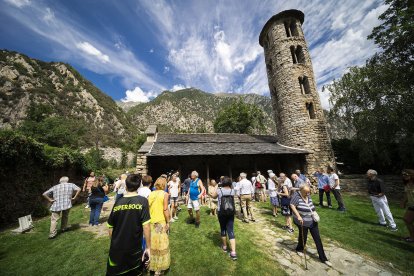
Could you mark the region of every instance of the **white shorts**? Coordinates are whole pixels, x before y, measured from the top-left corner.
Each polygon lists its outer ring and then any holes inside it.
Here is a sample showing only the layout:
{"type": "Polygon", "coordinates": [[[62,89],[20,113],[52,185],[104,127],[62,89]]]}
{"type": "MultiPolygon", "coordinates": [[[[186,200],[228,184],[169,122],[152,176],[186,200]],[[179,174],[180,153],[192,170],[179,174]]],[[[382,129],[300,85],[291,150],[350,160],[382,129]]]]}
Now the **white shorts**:
{"type": "Polygon", "coordinates": [[[193,209],[193,207],[195,211],[199,211],[200,209],[200,205],[198,200],[194,200],[194,201],[189,198],[188,201],[188,203],[187,208],[189,209],[193,209]]]}

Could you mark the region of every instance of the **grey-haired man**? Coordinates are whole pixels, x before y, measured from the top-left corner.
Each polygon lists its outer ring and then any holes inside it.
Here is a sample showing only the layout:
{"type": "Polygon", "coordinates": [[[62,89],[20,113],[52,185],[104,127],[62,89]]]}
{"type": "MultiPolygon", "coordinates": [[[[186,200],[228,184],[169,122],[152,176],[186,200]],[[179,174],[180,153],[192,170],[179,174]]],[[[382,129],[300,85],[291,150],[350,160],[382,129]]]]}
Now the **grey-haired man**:
{"type": "Polygon", "coordinates": [[[75,200],[79,194],[81,190],[79,187],[72,183],[68,183],[69,178],[65,176],[60,178],[60,183],[50,188],[50,189],[43,193],[43,197],[44,197],[52,204],[50,209],[52,214],[51,215],[51,223],[50,230],[49,239],[55,238],[57,234],[57,225],[58,221],[62,216],[61,227],[61,232],[65,231],[67,228],[68,217],[70,209],[72,206],[72,200],[75,200]],[[75,190],[76,192],[75,197],[72,197],[75,190]]]}

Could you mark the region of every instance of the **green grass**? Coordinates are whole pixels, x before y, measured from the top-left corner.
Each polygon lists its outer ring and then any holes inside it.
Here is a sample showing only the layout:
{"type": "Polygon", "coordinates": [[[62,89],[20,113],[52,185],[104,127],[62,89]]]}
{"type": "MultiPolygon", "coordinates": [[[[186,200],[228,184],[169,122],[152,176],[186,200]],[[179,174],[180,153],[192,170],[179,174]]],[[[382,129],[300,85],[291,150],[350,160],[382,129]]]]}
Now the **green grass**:
{"type": "MultiPolygon", "coordinates": [[[[89,211],[79,206],[72,208],[69,219],[69,223],[75,226],[73,230],[63,234],[52,240],[47,239],[50,222],[49,217],[36,221],[34,230],[22,235],[12,234],[8,231],[0,232],[0,275],[104,275],[106,270],[106,262],[109,246],[109,237],[96,238],[93,234],[76,228],[81,223],[87,223],[89,211]]],[[[201,211],[201,225],[199,229],[185,223],[187,213],[185,207],[181,212],[178,221],[172,224],[170,238],[170,242],[172,262],[168,275],[283,275],[284,272],[263,248],[259,248],[257,241],[257,236],[250,224],[243,224],[236,218],[235,229],[237,245],[238,260],[234,262],[223,252],[219,248],[220,243],[219,226],[217,219],[207,215],[208,208],[203,207],[201,211]]],[[[398,238],[407,235],[407,231],[401,219],[404,211],[395,204],[389,204],[399,229],[399,232],[391,232],[385,228],[376,225],[377,221],[376,215],[369,199],[364,197],[350,196],[345,195],[344,199],[348,211],[343,214],[333,209],[323,208],[316,208],[321,217],[320,230],[322,238],[330,238],[339,242],[344,248],[386,263],[390,262],[399,270],[409,273],[414,255],[414,245],[403,242],[398,238]]],[[[270,211],[268,217],[274,227],[283,225],[283,217],[277,217],[276,225],[270,211]]],[[[270,209],[269,202],[259,204],[262,208],[270,209]]],[[[337,203],[333,200],[335,209],[337,203]]]]}
{"type": "Polygon", "coordinates": [[[219,247],[221,243],[220,238],[218,219],[207,215],[208,207],[202,207],[201,211],[201,224],[199,230],[192,225],[188,225],[184,222],[188,215],[185,207],[181,212],[179,221],[173,222],[170,237],[172,260],[169,275],[285,275],[284,271],[279,267],[276,261],[262,251],[256,244],[256,236],[252,229],[245,224],[243,224],[236,218],[235,223],[236,249],[238,257],[238,261],[232,261],[219,247]]]}
{"type": "MultiPolygon", "coordinates": [[[[73,230],[63,234],[52,240],[48,240],[48,234],[50,222],[49,217],[36,221],[34,231],[22,235],[12,234],[8,231],[0,232],[0,261],[1,275],[104,275],[106,270],[106,260],[109,248],[109,237],[95,238],[93,234],[77,229],[78,223],[87,223],[89,211],[80,206],[72,208],[69,218],[69,223],[75,226],[73,230]]],[[[201,226],[198,230],[192,225],[188,225],[184,222],[188,215],[185,207],[181,212],[179,221],[175,222],[171,227],[170,242],[172,261],[168,275],[284,275],[283,271],[271,257],[267,255],[254,245],[255,241],[255,234],[247,229],[242,230],[240,226],[246,228],[237,221],[235,229],[237,244],[238,261],[232,261],[219,247],[220,242],[219,227],[217,219],[207,215],[207,207],[202,207],[201,214],[201,226]]]]}
{"type": "MultiPolygon", "coordinates": [[[[390,202],[390,208],[399,231],[395,232],[391,232],[386,228],[377,225],[378,220],[370,199],[368,197],[343,195],[345,205],[347,210],[344,214],[336,211],[337,205],[333,196],[331,195],[332,199],[333,209],[323,208],[317,207],[317,211],[321,218],[319,227],[322,239],[327,238],[335,240],[341,244],[343,248],[368,256],[386,264],[391,263],[398,269],[408,273],[412,273],[412,263],[414,259],[414,246],[399,239],[409,235],[402,219],[405,210],[400,208],[396,202],[390,202]]],[[[260,207],[271,210],[269,202],[265,203],[260,203],[260,207]]],[[[319,203],[318,194],[312,197],[314,203],[319,203]]],[[[283,224],[284,220],[280,215],[277,219],[280,224],[283,224]]],[[[325,203],[326,205],[326,196],[324,196],[325,203]]]]}

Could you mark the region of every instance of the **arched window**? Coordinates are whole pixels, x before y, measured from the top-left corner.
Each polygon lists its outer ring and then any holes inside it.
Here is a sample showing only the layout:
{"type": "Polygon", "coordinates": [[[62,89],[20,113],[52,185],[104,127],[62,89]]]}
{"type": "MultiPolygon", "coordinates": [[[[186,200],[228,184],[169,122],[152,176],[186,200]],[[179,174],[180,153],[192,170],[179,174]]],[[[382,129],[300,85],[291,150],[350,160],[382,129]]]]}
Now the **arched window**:
{"type": "Polygon", "coordinates": [[[316,119],[316,116],[313,104],[311,101],[310,103],[306,103],[306,109],[308,113],[310,119],[316,119]]]}
{"type": "Polygon", "coordinates": [[[299,36],[299,30],[297,25],[296,20],[291,20],[293,21],[286,21],[284,22],[284,26],[286,34],[287,37],[298,36],[299,36]]]}
{"type": "Polygon", "coordinates": [[[302,46],[297,46],[295,50],[295,52],[296,58],[298,63],[305,63],[305,57],[302,46]]]}
{"type": "Polygon", "coordinates": [[[306,76],[304,76],[302,80],[303,83],[302,83],[304,94],[309,94],[311,93],[311,89],[309,81],[309,78],[306,76]]]}
{"type": "Polygon", "coordinates": [[[296,21],[292,21],[289,26],[290,32],[292,36],[299,36],[299,32],[296,21]]]}
{"type": "Polygon", "coordinates": [[[293,64],[296,64],[297,62],[296,54],[295,49],[294,45],[293,47],[292,45],[290,48],[292,59],[293,64]]]}
{"type": "Polygon", "coordinates": [[[285,29],[287,37],[291,37],[290,26],[289,27],[289,22],[285,21],[284,24],[285,29]]]}
{"type": "Polygon", "coordinates": [[[299,86],[300,88],[301,94],[305,94],[303,84],[303,77],[298,77],[299,86]]]}

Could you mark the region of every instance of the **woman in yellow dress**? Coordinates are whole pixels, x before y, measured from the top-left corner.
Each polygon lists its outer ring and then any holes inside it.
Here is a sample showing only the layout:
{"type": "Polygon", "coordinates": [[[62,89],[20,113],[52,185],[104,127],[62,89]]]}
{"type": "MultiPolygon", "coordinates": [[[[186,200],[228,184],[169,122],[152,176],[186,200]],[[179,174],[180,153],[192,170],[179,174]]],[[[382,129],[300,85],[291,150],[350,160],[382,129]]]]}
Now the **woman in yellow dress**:
{"type": "Polygon", "coordinates": [[[151,249],[150,270],[155,272],[155,275],[161,275],[161,273],[169,268],[171,259],[170,258],[169,238],[168,235],[170,219],[170,215],[168,207],[168,194],[164,191],[167,183],[165,178],[159,177],[154,184],[156,190],[150,193],[148,200],[150,208],[151,224],[151,249]]]}

